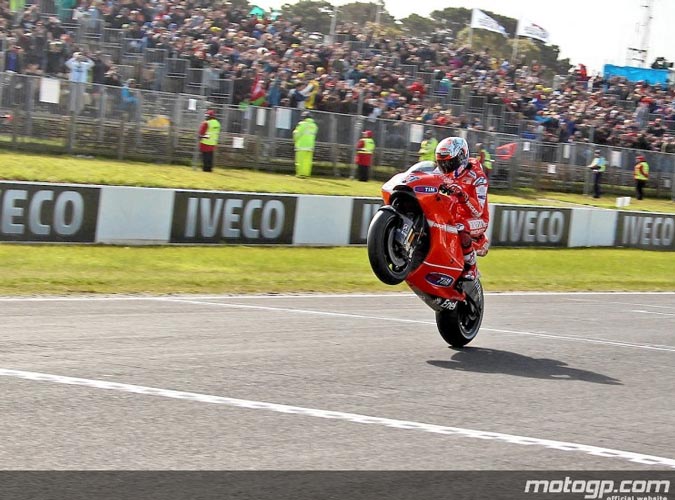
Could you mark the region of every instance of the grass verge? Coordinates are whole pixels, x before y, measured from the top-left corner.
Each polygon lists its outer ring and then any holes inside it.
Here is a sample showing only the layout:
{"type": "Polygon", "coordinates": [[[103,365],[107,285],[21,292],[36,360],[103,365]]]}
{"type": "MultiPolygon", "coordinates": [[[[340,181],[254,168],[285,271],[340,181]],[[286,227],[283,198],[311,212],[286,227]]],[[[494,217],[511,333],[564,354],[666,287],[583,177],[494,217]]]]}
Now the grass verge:
{"type": "MultiPolygon", "coordinates": [[[[155,187],[273,193],[286,193],[367,197],[379,197],[382,183],[378,181],[358,182],[344,178],[318,177],[299,179],[292,176],[245,169],[225,169],[217,168],[211,173],[205,173],[187,166],[125,162],[102,159],[88,159],[65,156],[50,156],[0,151],[0,179],[10,180],[155,187]]],[[[609,196],[598,199],[577,194],[549,192],[539,192],[529,189],[521,189],[513,192],[492,190],[489,197],[492,203],[559,206],[584,206],[606,208],[614,208],[615,197],[609,196]]],[[[663,199],[647,199],[639,201],[634,200],[628,210],[675,213],[675,202],[663,199]]]]}
{"type": "MultiPolygon", "coordinates": [[[[37,246],[2,244],[0,248],[0,295],[99,294],[258,293],[345,292],[385,292],[409,290],[405,285],[390,287],[379,283],[370,269],[365,248],[215,247],[122,247],[41,245],[37,246]]],[[[675,267],[670,253],[623,249],[496,249],[479,262],[486,291],[675,291],[675,267]]]]}

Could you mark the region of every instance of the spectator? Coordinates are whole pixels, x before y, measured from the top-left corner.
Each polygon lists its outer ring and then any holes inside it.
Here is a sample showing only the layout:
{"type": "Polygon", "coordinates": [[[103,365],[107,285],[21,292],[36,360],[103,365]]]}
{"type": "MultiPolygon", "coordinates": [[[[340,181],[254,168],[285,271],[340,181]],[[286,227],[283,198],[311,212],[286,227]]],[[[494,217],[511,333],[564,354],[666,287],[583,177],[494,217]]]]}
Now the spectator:
{"type": "Polygon", "coordinates": [[[128,79],[124,84],[121,90],[121,104],[122,110],[130,119],[137,115],[136,114],[139,102],[136,90],[135,92],[136,84],[135,79],[128,79]]]}
{"type": "Polygon", "coordinates": [[[70,71],[70,111],[76,114],[80,114],[85,104],[85,87],[89,80],[89,72],[95,63],[84,54],[77,52],[66,62],[66,66],[70,71]]]}
{"type": "Polygon", "coordinates": [[[64,44],[60,41],[51,41],[48,46],[48,51],[46,55],[46,73],[51,76],[55,76],[65,73],[65,51],[64,44]]]}
{"type": "Polygon", "coordinates": [[[92,59],[94,63],[92,73],[92,82],[95,84],[100,85],[104,83],[105,75],[110,68],[110,66],[104,61],[102,57],[102,53],[99,51],[93,55],[92,59]]]}
{"type": "Polygon", "coordinates": [[[294,88],[291,92],[289,97],[291,102],[289,104],[291,108],[305,109],[305,103],[306,97],[303,91],[304,84],[301,82],[297,82],[294,88]]]}
{"type": "Polygon", "coordinates": [[[634,116],[640,130],[645,129],[647,124],[649,112],[648,106],[646,101],[642,100],[639,104],[634,116]]]}
{"type": "Polygon", "coordinates": [[[120,76],[115,66],[112,66],[104,75],[103,80],[103,84],[109,86],[114,86],[118,87],[122,85],[120,76]]]}
{"type": "Polygon", "coordinates": [[[16,73],[22,73],[23,69],[23,52],[21,48],[17,45],[13,45],[7,52],[5,55],[5,71],[16,73]]]}
{"type": "Polygon", "coordinates": [[[89,80],[89,71],[94,66],[94,62],[83,53],[77,52],[66,63],[67,68],[70,70],[70,81],[74,83],[87,83],[89,80]]]}
{"type": "MultiPolygon", "coordinates": [[[[515,133],[520,119],[533,120],[540,124],[538,132],[527,127],[528,138],[532,133],[553,142],[596,142],[609,145],[661,150],[668,130],[675,130],[675,95],[672,86],[652,86],[616,78],[591,77],[582,64],[552,88],[542,76],[545,68],[538,62],[528,65],[524,59],[513,64],[495,59],[487,50],[475,51],[438,35],[428,40],[403,36],[393,41],[376,35],[370,27],[346,23],[337,26],[337,34],[348,41],[325,43],[302,28],[302,20],[251,18],[246,10],[228,3],[208,5],[203,3],[171,1],[148,3],[143,0],[102,2],[87,0],[76,8],[75,17],[79,17],[80,34],[96,36],[101,25],[124,30],[125,51],[145,52],[150,47],[164,51],[167,58],[183,58],[191,69],[205,69],[206,96],[221,88],[223,80],[234,79],[232,103],[252,102],[272,106],[289,106],[367,116],[369,120],[385,119],[478,130],[486,129],[489,125],[464,116],[455,117],[443,106],[437,110],[429,96],[443,102],[455,86],[468,91],[474,102],[490,103],[504,127],[496,131],[515,133]],[[431,73],[434,86],[402,72],[402,65],[413,65],[417,71],[431,73]],[[650,114],[661,120],[661,126],[649,123],[650,114]],[[264,102],[257,94],[264,89],[264,102]]],[[[6,22],[7,47],[20,46],[20,57],[11,49],[5,51],[6,69],[17,72],[45,70],[49,76],[64,76],[64,62],[80,49],[56,17],[45,18],[35,3],[16,16],[0,16],[0,31],[6,22]]],[[[143,88],[184,92],[180,78],[166,78],[161,63],[156,69],[135,70],[143,88]]],[[[118,85],[116,79],[106,80],[107,71],[96,59],[91,80],[98,85],[102,79],[118,85]]],[[[119,57],[107,64],[121,64],[119,57]]]]}

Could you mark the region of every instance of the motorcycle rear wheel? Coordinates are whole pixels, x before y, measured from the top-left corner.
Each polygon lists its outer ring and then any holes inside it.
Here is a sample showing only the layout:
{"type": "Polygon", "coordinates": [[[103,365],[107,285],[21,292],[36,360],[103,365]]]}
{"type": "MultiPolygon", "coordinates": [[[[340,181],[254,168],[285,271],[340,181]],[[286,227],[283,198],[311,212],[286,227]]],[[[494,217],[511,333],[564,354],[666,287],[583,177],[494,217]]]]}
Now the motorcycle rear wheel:
{"type": "Polygon", "coordinates": [[[412,262],[395,239],[396,231],[402,220],[393,211],[381,210],[374,217],[369,227],[367,239],[368,254],[372,270],[379,280],[388,285],[397,285],[404,281],[412,269],[412,262]]]}
{"type": "Polygon", "coordinates": [[[442,338],[450,345],[454,347],[463,347],[472,341],[478,334],[482,321],[484,310],[484,299],[482,286],[479,279],[477,280],[470,291],[467,291],[467,300],[463,302],[458,303],[454,310],[444,310],[436,313],[436,321],[438,330],[442,338]]]}

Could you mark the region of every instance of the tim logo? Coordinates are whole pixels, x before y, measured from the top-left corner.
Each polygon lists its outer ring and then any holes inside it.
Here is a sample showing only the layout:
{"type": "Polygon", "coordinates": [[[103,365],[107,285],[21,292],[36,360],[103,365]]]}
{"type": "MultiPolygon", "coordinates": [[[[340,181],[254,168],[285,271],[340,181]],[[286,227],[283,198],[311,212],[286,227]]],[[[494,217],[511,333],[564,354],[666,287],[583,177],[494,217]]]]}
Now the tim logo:
{"type": "Polygon", "coordinates": [[[438,192],[438,188],[431,186],[416,186],[414,189],[415,192],[423,193],[428,194],[432,194],[438,192]]]}
{"type": "Polygon", "coordinates": [[[425,276],[426,281],[435,286],[440,287],[450,287],[454,282],[454,278],[450,276],[444,274],[438,273],[430,273],[425,276]]]}

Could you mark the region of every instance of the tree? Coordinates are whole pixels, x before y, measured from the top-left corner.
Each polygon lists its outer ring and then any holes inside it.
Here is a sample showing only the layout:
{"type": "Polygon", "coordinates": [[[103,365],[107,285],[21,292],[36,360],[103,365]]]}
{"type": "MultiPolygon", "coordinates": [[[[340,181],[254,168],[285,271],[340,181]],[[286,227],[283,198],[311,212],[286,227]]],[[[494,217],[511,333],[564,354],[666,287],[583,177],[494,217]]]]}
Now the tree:
{"type": "Polygon", "coordinates": [[[370,3],[358,2],[351,2],[340,7],[340,22],[357,23],[364,26],[367,22],[372,22],[376,21],[378,8],[380,9],[380,24],[384,26],[391,26],[395,25],[395,18],[389,14],[385,7],[374,2],[370,3]]]}
{"type": "Polygon", "coordinates": [[[487,49],[491,55],[499,59],[510,59],[512,48],[510,44],[513,40],[505,38],[502,34],[480,29],[474,29],[472,35],[470,32],[470,27],[467,26],[460,30],[456,37],[456,42],[460,45],[469,45],[469,40],[471,37],[471,46],[473,51],[478,52],[487,49]]]}
{"type": "Polygon", "coordinates": [[[551,69],[555,74],[566,75],[572,66],[570,62],[569,58],[559,59],[560,51],[560,47],[557,45],[546,45],[540,42],[539,42],[541,63],[551,69]]]}
{"type": "Polygon", "coordinates": [[[408,30],[410,34],[418,36],[431,35],[438,27],[433,19],[421,16],[417,14],[412,14],[401,20],[401,24],[404,29],[408,30]]]}
{"type": "Polygon", "coordinates": [[[281,7],[281,12],[283,17],[293,22],[297,22],[308,31],[312,32],[314,31],[326,34],[330,33],[331,20],[333,13],[333,7],[329,2],[321,0],[302,0],[293,4],[286,4],[281,7]]]}
{"type": "Polygon", "coordinates": [[[442,28],[450,29],[455,33],[459,33],[464,28],[470,24],[472,10],[464,8],[454,8],[450,7],[442,10],[433,11],[430,16],[433,21],[437,24],[437,27],[442,28]]]}

